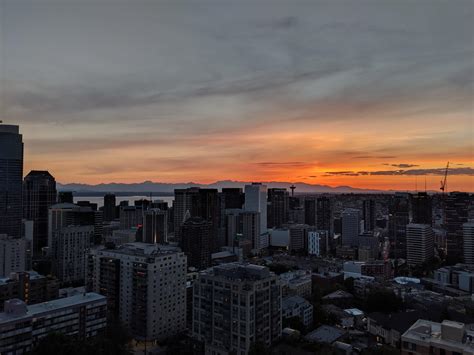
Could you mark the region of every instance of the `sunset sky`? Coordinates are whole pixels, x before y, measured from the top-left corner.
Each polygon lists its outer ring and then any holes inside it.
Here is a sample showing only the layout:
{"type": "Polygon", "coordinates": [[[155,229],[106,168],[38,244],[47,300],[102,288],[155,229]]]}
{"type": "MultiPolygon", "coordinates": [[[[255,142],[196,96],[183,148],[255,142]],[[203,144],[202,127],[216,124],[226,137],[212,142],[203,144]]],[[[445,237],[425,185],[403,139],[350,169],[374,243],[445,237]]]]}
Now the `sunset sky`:
{"type": "Polygon", "coordinates": [[[382,189],[414,189],[427,183],[429,189],[438,189],[447,160],[451,162],[449,190],[474,190],[474,1],[401,0],[397,1],[215,0],[164,1],[118,0],[0,0],[0,121],[21,126],[25,144],[25,174],[31,169],[49,170],[60,183],[140,182],[146,180],[165,182],[212,182],[223,179],[288,181],[382,189]]]}

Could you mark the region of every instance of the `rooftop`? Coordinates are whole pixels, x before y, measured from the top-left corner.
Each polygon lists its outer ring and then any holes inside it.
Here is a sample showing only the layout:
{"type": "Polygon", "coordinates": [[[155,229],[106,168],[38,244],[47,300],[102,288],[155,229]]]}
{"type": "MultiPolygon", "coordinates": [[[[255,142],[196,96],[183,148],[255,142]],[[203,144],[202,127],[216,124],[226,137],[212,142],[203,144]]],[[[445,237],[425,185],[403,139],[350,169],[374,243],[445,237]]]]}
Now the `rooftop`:
{"type": "Polygon", "coordinates": [[[247,264],[235,262],[234,263],[230,263],[219,265],[205,271],[204,274],[212,273],[216,276],[222,276],[226,278],[237,280],[241,279],[244,280],[258,280],[265,279],[271,276],[269,269],[263,266],[251,264],[247,264]]]}
{"type": "Polygon", "coordinates": [[[326,325],[322,325],[305,336],[305,340],[312,342],[327,343],[331,344],[341,338],[346,333],[342,330],[331,326],[326,325]]]}

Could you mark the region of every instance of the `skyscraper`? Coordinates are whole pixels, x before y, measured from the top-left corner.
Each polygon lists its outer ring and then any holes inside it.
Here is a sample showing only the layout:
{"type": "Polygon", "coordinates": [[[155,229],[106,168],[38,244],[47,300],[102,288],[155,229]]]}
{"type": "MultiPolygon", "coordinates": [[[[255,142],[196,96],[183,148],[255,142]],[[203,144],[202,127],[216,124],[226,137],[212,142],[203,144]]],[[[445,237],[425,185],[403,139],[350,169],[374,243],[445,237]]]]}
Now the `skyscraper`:
{"type": "Polygon", "coordinates": [[[393,252],[393,257],[398,258],[406,258],[407,247],[406,244],[406,234],[407,230],[406,227],[409,222],[410,209],[409,206],[409,199],[410,195],[406,193],[395,193],[390,202],[389,209],[389,237],[393,252]]]}
{"type": "Polygon", "coordinates": [[[19,132],[19,126],[0,124],[0,234],[5,234],[9,236],[17,237],[21,236],[22,217],[23,213],[22,206],[23,163],[23,147],[22,136],[19,132]]]}
{"type": "Polygon", "coordinates": [[[376,205],[375,206],[375,201],[371,199],[367,199],[363,201],[363,213],[364,227],[364,231],[373,231],[375,228],[376,213],[375,209],[376,205]]]}
{"type": "Polygon", "coordinates": [[[425,192],[419,192],[411,196],[412,216],[412,223],[432,225],[432,197],[425,192]]]}
{"type": "Polygon", "coordinates": [[[181,234],[181,228],[185,220],[185,217],[188,213],[190,216],[192,209],[193,205],[193,201],[198,197],[200,188],[195,187],[184,189],[175,189],[174,192],[173,212],[174,216],[174,237],[177,242],[180,242],[181,234]]]}
{"type": "Polygon", "coordinates": [[[327,197],[324,196],[317,198],[316,215],[317,213],[317,221],[316,225],[318,230],[327,230],[332,237],[334,230],[333,226],[332,213],[332,209],[331,200],[327,197]]]}
{"type": "Polygon", "coordinates": [[[360,210],[351,208],[347,208],[341,213],[342,225],[342,244],[345,246],[358,246],[358,238],[360,230],[360,210]]]}
{"type": "Polygon", "coordinates": [[[181,242],[181,247],[184,253],[186,254],[188,262],[188,266],[197,268],[198,269],[204,269],[211,266],[211,249],[212,227],[212,223],[200,217],[191,217],[185,221],[182,227],[181,242]]]}
{"type": "Polygon", "coordinates": [[[430,225],[424,224],[409,224],[406,226],[407,230],[406,236],[407,244],[407,264],[413,266],[418,265],[428,261],[434,256],[434,233],[430,225]]]}
{"type": "Polygon", "coordinates": [[[163,244],[167,243],[168,239],[168,224],[167,211],[162,211],[162,210],[153,208],[148,210],[144,212],[143,217],[143,241],[147,243],[154,243],[163,244]]]}
{"type": "Polygon", "coordinates": [[[471,221],[463,224],[463,239],[464,259],[464,263],[472,265],[474,265],[474,221],[471,220],[471,221]]]}
{"type": "Polygon", "coordinates": [[[224,209],[241,209],[244,203],[244,196],[242,188],[222,188],[222,193],[224,204],[224,209]]]}
{"type": "Polygon", "coordinates": [[[48,246],[48,209],[56,203],[57,194],[56,187],[56,182],[53,176],[47,171],[37,171],[33,170],[25,177],[23,185],[23,202],[24,218],[33,221],[33,254],[37,255],[41,252],[41,248],[48,246]]]}
{"type": "Polygon", "coordinates": [[[306,198],[304,202],[305,221],[305,224],[312,226],[316,226],[317,218],[317,206],[316,199],[314,198],[306,198]]]}
{"type": "Polygon", "coordinates": [[[116,196],[113,194],[105,194],[104,197],[103,219],[105,222],[109,222],[114,220],[116,217],[116,196]]]}
{"type": "Polygon", "coordinates": [[[267,245],[262,245],[260,236],[262,234],[260,230],[261,223],[260,222],[261,216],[259,212],[253,211],[246,211],[241,213],[242,223],[242,234],[243,238],[252,242],[252,249],[258,251],[267,245]]]}
{"type": "Polygon", "coordinates": [[[267,186],[260,183],[253,183],[250,185],[245,185],[245,205],[244,209],[248,212],[260,212],[260,233],[267,233],[267,186]]]}
{"type": "Polygon", "coordinates": [[[284,224],[288,222],[289,208],[289,194],[286,188],[269,188],[268,191],[267,224],[267,228],[280,228],[284,224]]]}
{"type": "Polygon", "coordinates": [[[281,286],[276,276],[263,266],[230,263],[214,267],[200,274],[198,279],[194,284],[194,299],[193,336],[205,343],[205,354],[248,354],[251,344],[260,343],[269,346],[281,336],[282,327],[281,286]]]}
{"type": "Polygon", "coordinates": [[[458,192],[451,192],[445,199],[445,225],[447,233],[447,261],[450,265],[458,262],[462,262],[463,254],[463,224],[468,222],[468,212],[470,201],[470,197],[468,193],[458,192]]]}

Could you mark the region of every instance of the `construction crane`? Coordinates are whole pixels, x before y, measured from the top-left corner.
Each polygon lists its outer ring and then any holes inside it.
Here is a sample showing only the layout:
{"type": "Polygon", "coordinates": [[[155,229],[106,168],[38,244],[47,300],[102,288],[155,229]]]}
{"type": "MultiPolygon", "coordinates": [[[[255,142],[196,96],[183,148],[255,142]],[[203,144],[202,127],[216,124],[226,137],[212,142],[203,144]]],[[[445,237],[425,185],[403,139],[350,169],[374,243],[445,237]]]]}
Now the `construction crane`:
{"type": "Polygon", "coordinates": [[[447,179],[449,167],[449,162],[448,162],[445,170],[444,179],[440,181],[440,190],[441,190],[444,195],[446,191],[447,193],[447,179]]]}

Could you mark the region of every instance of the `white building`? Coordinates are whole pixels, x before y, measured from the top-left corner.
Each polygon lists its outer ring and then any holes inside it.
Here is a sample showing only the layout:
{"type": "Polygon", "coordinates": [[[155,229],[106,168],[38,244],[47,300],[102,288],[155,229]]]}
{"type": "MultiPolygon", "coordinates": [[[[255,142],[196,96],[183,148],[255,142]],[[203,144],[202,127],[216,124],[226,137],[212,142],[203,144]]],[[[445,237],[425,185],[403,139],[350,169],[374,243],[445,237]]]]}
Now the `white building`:
{"type": "Polygon", "coordinates": [[[25,271],[26,249],[26,244],[25,239],[21,238],[11,237],[4,234],[0,234],[0,277],[9,277],[10,273],[14,272],[25,271]]]}
{"type": "Polygon", "coordinates": [[[429,225],[421,224],[408,224],[406,237],[407,241],[407,263],[412,266],[420,264],[431,259],[434,255],[434,233],[432,229],[429,225]]]}
{"type": "Polygon", "coordinates": [[[116,313],[122,324],[129,328],[136,339],[161,340],[178,334],[186,329],[186,280],[187,258],[178,248],[156,244],[135,243],[121,245],[118,249],[100,249],[91,250],[89,258],[88,288],[96,292],[101,292],[107,297],[111,311],[116,313]]]}
{"type": "Polygon", "coordinates": [[[267,232],[267,186],[259,183],[253,183],[250,185],[245,185],[245,199],[244,210],[250,212],[260,212],[260,233],[262,234],[267,232]]]}
{"type": "Polygon", "coordinates": [[[330,242],[329,235],[328,231],[308,231],[307,236],[307,244],[308,254],[311,255],[320,256],[326,254],[330,249],[330,242]]]}
{"type": "Polygon", "coordinates": [[[28,306],[22,300],[12,299],[5,302],[5,312],[0,314],[0,354],[24,354],[32,350],[34,344],[50,333],[60,333],[82,339],[94,336],[106,329],[106,301],[105,297],[95,293],[86,293],[28,306]]]}
{"type": "Polygon", "coordinates": [[[473,222],[472,220],[468,222],[463,224],[463,241],[464,259],[464,263],[473,265],[474,263],[474,220],[473,222]]]}
{"type": "Polygon", "coordinates": [[[358,246],[358,238],[360,231],[361,219],[360,214],[360,210],[351,208],[347,208],[341,213],[342,227],[342,244],[345,246],[358,246]]]}
{"type": "Polygon", "coordinates": [[[70,226],[56,230],[53,234],[53,240],[51,254],[53,272],[62,283],[73,282],[80,282],[85,280],[86,270],[86,262],[91,242],[94,235],[94,226],[70,226]]]}

